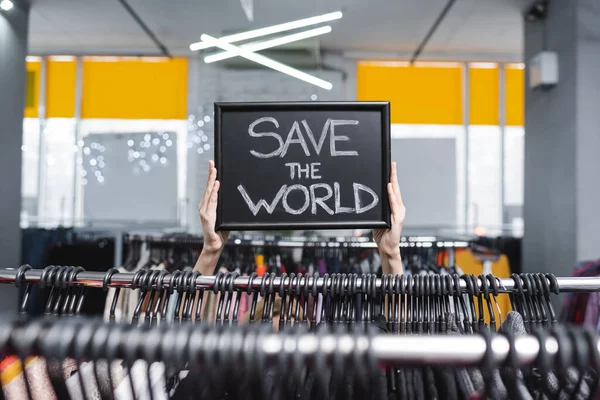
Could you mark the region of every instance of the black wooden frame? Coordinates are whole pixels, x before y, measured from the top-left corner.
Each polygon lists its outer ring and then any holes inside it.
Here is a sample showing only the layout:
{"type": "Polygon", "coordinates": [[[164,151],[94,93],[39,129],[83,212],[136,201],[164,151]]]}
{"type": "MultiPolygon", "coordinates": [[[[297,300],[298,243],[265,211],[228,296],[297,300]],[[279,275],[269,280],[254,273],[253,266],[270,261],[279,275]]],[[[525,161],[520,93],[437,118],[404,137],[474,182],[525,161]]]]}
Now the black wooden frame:
{"type": "Polygon", "coordinates": [[[220,231],[269,230],[315,230],[328,229],[391,228],[391,219],[387,185],[390,179],[391,159],[390,102],[215,102],[214,107],[214,135],[215,165],[217,169],[217,179],[223,182],[222,169],[222,135],[221,131],[223,112],[248,111],[258,111],[266,107],[273,111],[293,111],[297,110],[334,111],[380,111],[381,118],[382,147],[381,151],[382,163],[382,180],[381,184],[382,202],[382,216],[381,220],[367,221],[306,222],[291,223],[287,222],[265,224],[260,222],[250,223],[223,222],[222,198],[220,194],[217,207],[216,230],[220,231]]]}

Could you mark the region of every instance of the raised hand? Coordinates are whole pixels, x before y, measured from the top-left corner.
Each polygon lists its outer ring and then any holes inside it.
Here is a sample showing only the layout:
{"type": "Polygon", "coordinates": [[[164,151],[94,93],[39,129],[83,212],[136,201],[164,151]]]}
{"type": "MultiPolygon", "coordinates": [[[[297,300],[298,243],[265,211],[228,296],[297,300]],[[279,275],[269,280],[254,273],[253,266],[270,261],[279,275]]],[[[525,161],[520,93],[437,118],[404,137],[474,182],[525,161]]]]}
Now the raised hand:
{"type": "Polygon", "coordinates": [[[216,179],[217,175],[217,171],[214,165],[214,160],[209,161],[209,174],[208,179],[203,197],[198,207],[200,217],[204,236],[204,243],[203,252],[212,253],[220,253],[227,241],[230,232],[215,232],[218,191],[221,183],[216,179]]]}
{"type": "Polygon", "coordinates": [[[394,161],[391,166],[391,171],[390,182],[387,186],[387,190],[390,204],[391,216],[391,229],[375,229],[373,232],[375,241],[382,257],[382,265],[384,273],[402,273],[400,253],[400,241],[406,210],[402,200],[397,174],[396,164],[394,161]]]}

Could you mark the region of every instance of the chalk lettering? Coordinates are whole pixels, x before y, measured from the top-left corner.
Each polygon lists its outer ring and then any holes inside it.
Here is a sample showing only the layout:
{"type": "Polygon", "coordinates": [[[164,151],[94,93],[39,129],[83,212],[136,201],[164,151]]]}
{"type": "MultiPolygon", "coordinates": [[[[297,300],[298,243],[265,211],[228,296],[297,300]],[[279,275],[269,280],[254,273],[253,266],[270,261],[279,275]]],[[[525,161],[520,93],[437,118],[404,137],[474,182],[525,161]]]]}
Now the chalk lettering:
{"type": "Polygon", "coordinates": [[[365,212],[373,208],[377,205],[379,201],[378,197],[374,191],[368,187],[359,183],[353,183],[353,187],[355,200],[355,206],[356,214],[360,214],[365,212]],[[368,193],[373,197],[373,201],[368,205],[363,207],[361,203],[359,189],[368,193]]]}
{"type": "Polygon", "coordinates": [[[310,188],[310,193],[312,205],[311,206],[311,211],[314,216],[317,212],[317,205],[321,206],[329,215],[333,215],[334,211],[330,207],[325,204],[325,201],[332,197],[333,193],[332,189],[331,189],[330,185],[322,183],[315,184],[311,184],[309,188],[310,188]],[[315,189],[323,188],[327,191],[326,195],[321,197],[317,197],[315,193],[315,189]]]}
{"type": "Polygon", "coordinates": [[[330,150],[331,156],[358,156],[358,151],[336,151],[335,141],[346,141],[350,140],[349,137],[340,135],[341,136],[335,136],[335,127],[345,125],[358,125],[359,121],[355,120],[332,120],[330,124],[331,128],[330,129],[330,150]]]}
{"type": "Polygon", "coordinates": [[[254,204],[247,192],[244,186],[240,184],[237,188],[238,189],[253,215],[256,216],[262,207],[270,214],[272,214],[276,206],[286,191],[288,185],[283,185],[277,193],[275,197],[270,205],[263,199],[259,199],[258,203],[254,204]]]}
{"type": "MultiPolygon", "coordinates": [[[[252,137],[258,138],[265,137],[271,137],[277,140],[279,146],[275,150],[269,153],[262,153],[255,150],[249,150],[252,155],[259,158],[285,157],[291,144],[300,144],[303,151],[306,156],[311,156],[310,151],[299,124],[298,121],[294,121],[284,143],[281,136],[275,132],[255,132],[256,126],[264,122],[269,122],[275,125],[279,129],[279,123],[274,117],[262,117],[251,123],[248,129],[248,134],[252,137]]],[[[306,120],[302,120],[302,124],[317,155],[321,153],[327,134],[330,136],[329,144],[331,156],[358,156],[358,152],[354,150],[346,150],[344,151],[336,149],[336,142],[347,141],[351,140],[348,136],[335,134],[335,127],[346,125],[358,125],[359,121],[355,120],[337,120],[327,119],[322,129],[318,142],[306,120]]]]}
{"type": "Polygon", "coordinates": [[[309,140],[312,144],[317,154],[320,155],[325,139],[328,133],[329,127],[331,123],[331,119],[328,118],[323,127],[318,143],[315,140],[313,133],[306,120],[303,120],[302,123],[307,133],[309,140]]]}
{"type": "Polygon", "coordinates": [[[300,164],[299,163],[293,162],[289,163],[286,163],[284,164],[285,166],[290,168],[290,178],[293,179],[295,178],[295,167],[300,164]]]}
{"type": "Polygon", "coordinates": [[[310,152],[300,129],[300,127],[297,121],[295,121],[288,135],[280,155],[282,159],[287,153],[289,146],[296,143],[301,145],[303,149],[306,156],[310,156],[310,152]],[[294,133],[297,133],[297,139],[294,139],[294,133]]]}
{"type": "Polygon", "coordinates": [[[284,143],[280,135],[274,132],[254,132],[254,128],[259,124],[263,122],[270,122],[274,124],[276,128],[279,128],[279,123],[275,118],[269,117],[262,117],[250,124],[248,130],[248,134],[252,137],[260,138],[261,137],[272,137],[276,139],[279,144],[278,148],[274,151],[266,154],[262,153],[252,150],[249,152],[254,156],[260,158],[269,158],[277,156],[281,153],[282,147],[284,143]]]}
{"type": "Polygon", "coordinates": [[[298,178],[301,179],[302,179],[302,175],[304,174],[306,179],[308,179],[310,175],[310,166],[309,164],[305,164],[305,168],[302,168],[300,163],[298,163],[298,178]]]}
{"type": "Polygon", "coordinates": [[[303,169],[301,163],[294,162],[293,162],[283,164],[290,169],[290,178],[295,180],[296,174],[296,169],[298,172],[298,179],[302,179],[304,174],[304,179],[312,179],[314,180],[323,178],[319,175],[316,175],[320,172],[318,167],[322,164],[318,162],[316,163],[304,164],[305,166],[303,169]]]}
{"type": "Polygon", "coordinates": [[[365,212],[377,206],[379,202],[379,198],[375,192],[367,186],[359,183],[353,183],[354,208],[341,206],[341,192],[339,182],[333,182],[333,190],[330,184],[324,183],[317,183],[306,186],[300,184],[290,185],[282,185],[270,204],[266,200],[261,199],[255,204],[251,199],[243,185],[238,185],[238,190],[254,216],[258,214],[263,207],[268,214],[273,214],[280,200],[286,213],[293,215],[299,215],[307,211],[308,207],[312,207],[310,211],[313,215],[317,214],[318,206],[324,210],[329,215],[349,213],[360,214],[365,212]],[[304,200],[302,206],[296,209],[292,208],[288,201],[288,196],[295,191],[303,192],[304,200]],[[371,195],[372,201],[368,204],[364,206],[361,196],[363,191],[371,195]],[[327,202],[333,200],[333,208],[328,205],[327,202]],[[324,190],[325,194],[319,195],[318,190],[324,190]]]}
{"type": "Polygon", "coordinates": [[[319,169],[316,167],[321,165],[322,164],[318,162],[316,163],[312,163],[310,164],[311,170],[311,179],[319,179],[323,178],[319,175],[317,175],[315,174],[319,172],[319,169]]]}
{"type": "MultiPolygon", "coordinates": [[[[301,214],[306,211],[309,206],[310,202],[309,193],[306,187],[297,183],[296,185],[292,185],[288,187],[283,197],[283,206],[286,212],[293,215],[297,215],[301,214]],[[302,207],[296,210],[290,207],[287,200],[288,196],[293,190],[299,190],[303,193],[305,197],[305,201],[302,207]]],[[[279,194],[282,191],[280,190],[279,194]]]]}
{"type": "Polygon", "coordinates": [[[351,213],[355,211],[355,209],[350,207],[343,207],[342,208],[341,203],[340,184],[338,182],[334,182],[335,202],[335,213],[338,214],[347,213],[351,213]]]}

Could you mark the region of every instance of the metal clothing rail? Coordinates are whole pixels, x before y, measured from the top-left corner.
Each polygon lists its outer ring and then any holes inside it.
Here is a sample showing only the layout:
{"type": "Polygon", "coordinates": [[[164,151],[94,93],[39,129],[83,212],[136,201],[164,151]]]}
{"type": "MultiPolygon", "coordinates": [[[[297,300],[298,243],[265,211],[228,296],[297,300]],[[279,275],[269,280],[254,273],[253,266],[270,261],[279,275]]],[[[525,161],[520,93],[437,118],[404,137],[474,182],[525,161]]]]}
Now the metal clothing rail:
{"type": "MultiPolygon", "coordinates": [[[[269,326],[233,327],[221,332],[188,324],[166,325],[160,329],[148,329],[122,324],[107,324],[101,320],[81,318],[62,318],[51,321],[40,319],[14,326],[3,320],[0,329],[3,338],[12,337],[15,346],[37,351],[55,352],[59,346],[50,345],[50,341],[70,340],[81,344],[77,336],[86,336],[88,341],[95,341],[95,336],[110,337],[111,348],[116,352],[111,358],[140,359],[146,354],[153,354],[155,362],[162,357],[183,357],[178,360],[183,363],[194,360],[197,350],[208,349],[212,351],[238,351],[248,348],[247,344],[254,342],[251,347],[263,353],[267,358],[276,362],[281,359],[282,354],[310,359],[318,354],[330,359],[335,353],[350,358],[354,353],[369,354],[379,362],[392,365],[436,365],[469,366],[481,365],[489,354],[495,365],[500,365],[506,362],[512,347],[519,366],[527,366],[536,363],[541,349],[545,349],[545,354],[551,359],[559,354],[559,340],[551,333],[543,336],[525,335],[510,338],[497,334],[490,334],[487,339],[479,334],[459,336],[443,335],[413,335],[367,334],[363,332],[345,333],[311,333],[288,331],[273,333],[269,326]],[[182,352],[164,351],[158,352],[149,350],[173,342],[173,338],[183,339],[188,349],[182,352]],[[25,343],[39,343],[34,347],[25,343]]],[[[588,351],[600,352],[600,340],[594,337],[588,343],[588,351]]],[[[66,346],[67,353],[74,352],[74,346],[66,346]]],[[[0,351],[6,344],[6,338],[0,344],[0,351]]]]}
{"type": "MultiPolygon", "coordinates": [[[[593,292],[600,291],[600,277],[556,277],[560,292],[593,292]]],[[[106,276],[106,272],[90,272],[85,271],[77,273],[72,283],[92,287],[102,287],[106,276]]],[[[131,288],[135,273],[114,273],[106,286],[111,287],[131,288]]],[[[21,281],[21,284],[38,284],[44,270],[27,270],[21,281]]],[[[9,284],[15,282],[18,269],[0,269],[0,284],[9,284]]],[[[504,293],[516,290],[515,280],[508,278],[497,278],[500,293],[504,293]]],[[[195,288],[212,288],[215,283],[216,276],[198,276],[195,280],[195,288]]],[[[249,287],[250,277],[238,277],[233,280],[234,287],[244,289],[249,287]]],[[[296,278],[301,285],[306,285],[307,282],[310,288],[315,284],[315,278],[311,276],[302,276],[296,278]]],[[[262,281],[265,277],[257,277],[252,280],[252,289],[260,289],[262,281]]],[[[169,288],[171,284],[171,274],[163,278],[163,288],[169,288]]],[[[319,276],[316,280],[316,288],[321,289],[324,285],[325,278],[319,276]]],[[[275,277],[272,283],[274,288],[279,288],[282,283],[282,277],[275,277]]],[[[382,285],[382,279],[378,277],[375,281],[375,286],[378,290],[382,285]]],[[[463,290],[467,289],[466,283],[460,279],[460,286],[463,290]]],[[[289,286],[291,277],[286,277],[284,284],[289,286]]],[[[358,287],[361,287],[362,281],[359,274],[357,282],[358,287]]],[[[481,281],[477,279],[481,288],[481,281]]]]}
{"type": "MultiPolygon", "coordinates": [[[[330,248],[334,249],[355,248],[377,248],[376,244],[372,239],[365,237],[301,237],[297,236],[283,237],[272,235],[246,235],[239,237],[230,237],[226,246],[269,247],[298,248],[330,248]]],[[[438,248],[443,249],[466,248],[470,245],[469,241],[448,239],[431,236],[410,236],[401,238],[400,248],[438,248]]],[[[158,246],[178,246],[201,247],[203,243],[203,237],[185,236],[143,236],[133,235],[125,238],[124,243],[146,243],[158,246]]]]}

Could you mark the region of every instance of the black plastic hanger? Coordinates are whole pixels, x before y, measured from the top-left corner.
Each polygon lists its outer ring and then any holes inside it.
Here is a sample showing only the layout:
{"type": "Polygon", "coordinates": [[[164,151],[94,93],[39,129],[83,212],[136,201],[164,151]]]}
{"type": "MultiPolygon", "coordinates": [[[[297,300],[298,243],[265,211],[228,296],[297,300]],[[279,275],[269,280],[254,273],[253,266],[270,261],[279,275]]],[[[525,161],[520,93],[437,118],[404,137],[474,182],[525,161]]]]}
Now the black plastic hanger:
{"type": "Polygon", "coordinates": [[[520,274],[520,277],[523,283],[525,301],[531,311],[530,316],[530,320],[532,327],[538,327],[541,321],[541,317],[537,302],[536,290],[530,278],[532,276],[529,274],[520,274]]]}
{"type": "Polygon", "coordinates": [[[150,326],[153,327],[158,325],[158,317],[160,313],[162,323],[166,317],[166,312],[161,313],[161,310],[165,310],[165,303],[168,302],[169,296],[168,290],[165,290],[163,286],[164,284],[164,279],[169,273],[165,270],[160,270],[155,283],[155,288],[158,294],[158,299],[155,303],[154,307],[152,311],[152,316],[150,326]]]}
{"type": "Polygon", "coordinates": [[[63,359],[58,356],[57,351],[59,348],[59,344],[63,337],[63,330],[61,324],[55,324],[50,326],[41,344],[42,352],[46,361],[46,369],[53,389],[58,399],[69,399],[70,395],[65,381],[65,377],[63,371],[63,359]]]}
{"type": "MultiPolygon", "coordinates": [[[[473,326],[475,318],[474,311],[474,306],[473,308],[473,312],[471,312],[471,308],[467,307],[462,288],[461,289],[460,280],[462,278],[455,274],[453,275],[455,295],[458,299],[460,307],[459,308],[462,312],[463,319],[462,321],[462,325],[464,332],[473,333],[473,326]]],[[[468,289],[470,280],[466,277],[462,279],[464,279],[466,288],[465,292],[470,299],[469,303],[473,302],[472,301],[472,297],[468,289]]],[[[457,322],[459,320],[457,317],[457,322]]]]}
{"type": "MultiPolygon", "coordinates": [[[[73,342],[73,346],[74,358],[77,363],[78,369],[78,378],[84,400],[88,398],[85,382],[83,378],[83,367],[84,359],[89,356],[93,336],[96,328],[95,324],[87,322],[80,325],[73,342]]],[[[100,384],[96,381],[93,387],[99,388],[100,384]]]]}
{"type": "Polygon", "coordinates": [[[61,267],[57,266],[49,266],[43,270],[40,280],[40,287],[50,286],[50,293],[48,297],[46,305],[44,315],[51,315],[53,309],[54,299],[56,295],[57,290],[54,283],[56,276],[61,269],[61,267]]]}
{"type": "MultiPolygon", "coordinates": [[[[485,274],[478,275],[481,282],[483,298],[486,304],[490,320],[490,324],[489,329],[494,331],[496,331],[496,327],[495,314],[493,308],[491,304],[490,293],[489,282],[485,274]]],[[[480,320],[480,324],[483,317],[483,313],[481,313],[480,320]]],[[[483,329],[483,326],[480,327],[483,329]]]]}
{"type": "Polygon", "coordinates": [[[255,315],[258,298],[258,292],[253,290],[253,285],[254,281],[257,277],[258,276],[256,272],[252,272],[250,276],[249,277],[249,283],[247,289],[247,294],[250,295],[252,294],[252,300],[250,309],[249,322],[251,324],[253,324],[255,320],[255,315]]]}
{"type": "Polygon", "coordinates": [[[539,326],[546,327],[550,326],[548,317],[549,311],[547,304],[545,300],[545,294],[547,289],[549,293],[549,287],[548,290],[544,285],[545,282],[547,287],[548,286],[547,282],[543,274],[530,274],[530,279],[535,287],[536,299],[540,313],[541,320],[539,326]]]}
{"type": "Polygon", "coordinates": [[[514,273],[510,275],[514,282],[514,286],[515,292],[513,296],[514,304],[512,305],[514,309],[522,315],[525,326],[527,331],[531,333],[531,325],[530,321],[531,315],[528,305],[524,298],[524,290],[521,278],[518,274],[514,273]]]}
{"type": "Polygon", "coordinates": [[[496,369],[496,365],[495,361],[494,352],[492,344],[493,336],[491,332],[487,330],[483,329],[480,332],[480,333],[484,339],[486,344],[481,370],[485,386],[485,399],[496,399],[495,393],[493,390],[494,373],[496,369]]]}
{"type": "Polygon", "coordinates": [[[592,377],[593,377],[592,381],[590,385],[590,395],[595,396],[598,390],[598,387],[600,383],[600,355],[598,351],[598,337],[597,333],[592,330],[588,329],[584,329],[583,333],[586,343],[588,347],[588,355],[590,359],[590,365],[593,369],[592,377]]]}
{"type": "Polygon", "coordinates": [[[66,266],[68,267],[63,267],[59,273],[56,277],[55,282],[59,290],[57,299],[54,306],[52,314],[58,316],[66,308],[64,307],[65,303],[68,307],[68,299],[70,290],[67,284],[68,280],[68,276],[70,272],[75,268],[71,266],[66,266]]]}
{"type": "Polygon", "coordinates": [[[152,322],[152,312],[155,300],[158,304],[158,298],[160,298],[160,294],[158,290],[158,278],[161,272],[161,270],[156,269],[151,272],[148,277],[148,282],[147,286],[148,292],[146,296],[146,300],[147,302],[146,306],[146,310],[144,310],[144,325],[149,327],[152,322]]]}
{"type": "MultiPolygon", "coordinates": [[[[312,314],[311,327],[310,326],[311,332],[315,330],[317,325],[318,315],[319,292],[318,284],[319,274],[315,272],[313,275],[312,287],[311,291],[313,298],[313,310],[312,314]]],[[[282,302],[282,311],[284,308],[282,302]]]]}
{"type": "MultiPolygon", "coordinates": [[[[226,296],[226,292],[223,292],[225,279],[230,273],[218,272],[215,278],[213,288],[213,293],[216,297],[219,293],[218,299],[218,303],[217,307],[216,316],[217,325],[223,326],[223,311],[224,301],[226,296]]],[[[264,282],[264,276],[263,279],[264,282]]]]}
{"type": "MultiPolygon", "coordinates": [[[[330,274],[325,273],[322,278],[322,284],[321,291],[323,299],[322,298],[322,303],[320,320],[319,324],[327,325],[328,321],[327,310],[329,298],[329,287],[331,284],[330,274]]],[[[363,278],[362,282],[363,288],[366,283],[363,278]]],[[[366,301],[363,305],[363,310],[366,305],[366,301]]]]}
{"type": "Polygon", "coordinates": [[[193,304],[195,303],[196,289],[196,277],[200,275],[198,271],[186,271],[184,279],[185,279],[185,284],[184,291],[186,296],[182,310],[182,322],[192,322],[192,317],[191,319],[193,304]]]}
{"type": "MultiPolygon", "coordinates": [[[[301,281],[302,275],[298,274],[293,277],[290,282],[291,290],[291,299],[288,305],[288,324],[292,324],[292,326],[297,327],[300,319],[299,313],[301,290],[301,281]]],[[[333,302],[330,306],[333,307],[333,302]]]]}
{"type": "Polygon", "coordinates": [[[279,295],[281,299],[281,306],[279,324],[278,328],[280,333],[285,329],[286,321],[286,317],[285,313],[287,300],[287,297],[285,288],[286,280],[288,277],[287,273],[284,272],[280,277],[279,295]]]}
{"type": "MultiPolygon", "coordinates": [[[[26,277],[26,272],[33,268],[29,265],[25,264],[20,267],[16,273],[14,285],[18,288],[26,277]]],[[[31,284],[27,284],[22,298],[21,303],[19,310],[19,314],[24,315],[27,313],[26,309],[28,300],[31,290],[32,286],[31,284]]],[[[3,393],[0,393],[1,399],[3,398],[3,393]]]]}
{"type": "MultiPolygon", "coordinates": [[[[556,278],[554,274],[547,273],[545,276],[549,281],[550,283],[549,287],[550,291],[557,295],[560,293],[559,286],[556,278]]],[[[557,323],[556,315],[549,297],[545,300],[547,300],[549,308],[550,314],[550,323],[553,325],[557,323]]]]}
{"type": "MultiPolygon", "coordinates": [[[[108,336],[108,325],[104,324],[99,324],[95,327],[90,348],[90,357],[95,360],[93,364],[95,377],[98,383],[102,379],[99,374],[98,367],[99,360],[105,358],[104,350],[108,336]]],[[[114,400],[113,388],[115,387],[112,375],[112,364],[107,360],[103,360],[106,362],[107,370],[107,378],[109,384],[107,390],[104,390],[106,385],[98,385],[98,387],[102,400],[114,400]]]]}
{"type": "Polygon", "coordinates": [[[308,317],[309,309],[309,302],[310,286],[311,288],[310,281],[310,277],[307,275],[303,276],[302,287],[303,309],[301,317],[299,321],[300,326],[307,326],[308,317]]]}
{"type": "Polygon", "coordinates": [[[548,398],[557,397],[550,394],[554,391],[549,385],[548,376],[552,371],[552,362],[551,357],[547,350],[546,345],[547,338],[550,336],[546,330],[540,329],[535,329],[530,333],[537,338],[540,345],[536,361],[536,365],[538,369],[541,379],[543,392],[548,398]]]}
{"type": "Polygon", "coordinates": [[[224,319],[225,325],[230,325],[229,320],[231,313],[231,308],[232,300],[234,296],[234,283],[235,279],[239,276],[239,272],[231,272],[227,278],[224,283],[224,288],[223,292],[227,291],[227,299],[225,305],[225,314],[224,319]]]}
{"type": "MultiPolygon", "coordinates": [[[[114,322],[116,318],[115,313],[118,302],[118,298],[120,294],[121,288],[117,287],[115,290],[113,298],[109,312],[109,322],[114,322]]],[[[106,273],[103,279],[102,287],[104,291],[108,291],[108,285],[111,283],[112,277],[115,274],[119,271],[115,268],[110,268],[106,273]]]]}
{"type": "Polygon", "coordinates": [[[145,270],[140,270],[139,280],[135,278],[138,276],[137,272],[134,276],[132,283],[132,289],[136,289],[139,287],[140,291],[140,295],[133,314],[132,319],[132,325],[138,325],[139,317],[141,313],[141,309],[147,293],[149,281],[153,271],[145,270]]]}
{"type": "Polygon", "coordinates": [[[589,370],[591,358],[590,355],[590,350],[588,347],[583,330],[576,327],[569,327],[566,332],[570,341],[570,344],[573,351],[573,357],[574,365],[578,373],[578,380],[571,392],[571,399],[576,400],[581,390],[581,386],[584,381],[584,377],[590,372],[589,370]]]}
{"type": "Polygon", "coordinates": [[[554,326],[551,331],[551,335],[554,337],[558,344],[558,350],[554,358],[554,364],[555,366],[554,371],[559,380],[562,390],[566,391],[567,386],[569,383],[569,379],[567,375],[568,369],[573,366],[573,348],[568,336],[566,330],[563,326],[554,326]]]}

